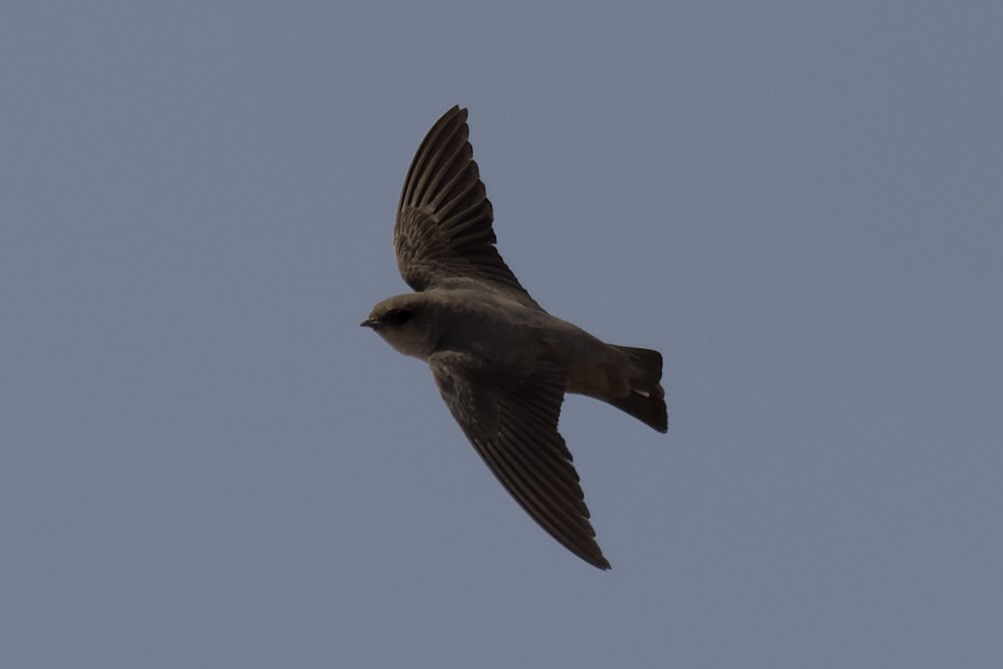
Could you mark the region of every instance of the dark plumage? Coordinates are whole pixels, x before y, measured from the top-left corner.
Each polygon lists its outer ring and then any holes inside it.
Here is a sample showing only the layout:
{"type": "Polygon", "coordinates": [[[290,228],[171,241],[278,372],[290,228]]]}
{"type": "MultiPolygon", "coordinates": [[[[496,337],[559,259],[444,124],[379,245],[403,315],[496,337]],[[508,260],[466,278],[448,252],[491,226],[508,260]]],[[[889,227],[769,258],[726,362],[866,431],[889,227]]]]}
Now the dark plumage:
{"type": "Polygon", "coordinates": [[[565,392],[581,393],[609,403],[659,431],[667,430],[667,412],[661,385],[662,358],[658,351],[606,344],[576,326],[549,314],[528,294],[499,255],[492,226],[493,214],[468,141],[467,111],[454,107],[439,119],[421,143],[405,179],[394,230],[394,246],[401,276],[417,292],[389,298],[377,304],[364,322],[400,352],[427,361],[447,407],[483,460],[510,494],[544,530],[580,558],[601,569],[611,568],[597,543],[572,456],[557,428],[565,392]]]}

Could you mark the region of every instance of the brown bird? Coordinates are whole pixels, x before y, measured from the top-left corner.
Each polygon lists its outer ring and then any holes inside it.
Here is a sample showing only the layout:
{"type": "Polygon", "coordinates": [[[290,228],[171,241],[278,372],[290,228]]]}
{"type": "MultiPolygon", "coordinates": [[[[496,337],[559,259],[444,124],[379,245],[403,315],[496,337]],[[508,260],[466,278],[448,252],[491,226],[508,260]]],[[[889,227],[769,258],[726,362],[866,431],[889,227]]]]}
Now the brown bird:
{"type": "Polygon", "coordinates": [[[467,111],[454,106],[435,123],[420,145],[405,178],[394,229],[394,245],[400,274],[416,292],[392,297],[377,304],[362,325],[370,327],[399,352],[427,361],[446,405],[474,447],[503,486],[539,525],[570,551],[598,569],[611,568],[597,543],[572,456],[557,428],[564,392],[583,394],[609,403],[661,432],[667,432],[668,417],[661,380],[663,356],[653,350],[607,344],[578,327],[546,312],[524,289],[496,250],[492,211],[468,138],[467,111]]]}

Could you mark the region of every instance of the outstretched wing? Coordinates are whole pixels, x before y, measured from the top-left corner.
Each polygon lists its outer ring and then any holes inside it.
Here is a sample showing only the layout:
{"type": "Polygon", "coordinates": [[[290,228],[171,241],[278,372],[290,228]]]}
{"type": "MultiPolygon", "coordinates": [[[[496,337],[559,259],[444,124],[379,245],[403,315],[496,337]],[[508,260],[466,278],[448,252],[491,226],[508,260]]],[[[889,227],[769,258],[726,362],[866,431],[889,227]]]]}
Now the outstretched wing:
{"type": "Polygon", "coordinates": [[[468,354],[450,351],[433,354],[428,361],[444,401],[472,444],[500,482],[537,523],[559,542],[586,562],[602,569],[611,568],[595,539],[595,532],[589,521],[590,516],[569,451],[557,428],[566,382],[566,373],[556,365],[542,366],[529,375],[517,374],[482,361],[468,354]]]}
{"type": "Polygon", "coordinates": [[[399,204],[394,231],[394,244],[399,270],[405,281],[416,291],[472,280],[504,292],[527,306],[538,307],[502,259],[495,246],[496,238],[492,227],[493,213],[468,139],[467,110],[454,106],[439,119],[425,137],[416,153],[406,176],[399,204]]]}

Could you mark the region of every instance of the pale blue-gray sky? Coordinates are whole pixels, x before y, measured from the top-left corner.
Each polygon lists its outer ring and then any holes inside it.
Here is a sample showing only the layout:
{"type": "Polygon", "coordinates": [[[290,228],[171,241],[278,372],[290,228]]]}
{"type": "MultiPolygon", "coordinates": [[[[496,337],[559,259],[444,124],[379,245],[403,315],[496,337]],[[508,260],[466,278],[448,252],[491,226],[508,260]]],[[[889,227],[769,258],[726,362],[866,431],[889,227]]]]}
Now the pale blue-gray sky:
{"type": "Polygon", "coordinates": [[[1000,666],[1003,661],[1003,353],[1003,10],[999,3],[773,1],[669,4],[277,3],[5,2],[0,21],[0,667],[891,667],[1000,666]],[[394,352],[358,324],[375,301],[404,290],[390,248],[393,210],[411,154],[431,123],[454,102],[469,107],[474,150],[495,208],[500,250],[541,304],[613,342],[661,349],[672,425],[662,436],[604,404],[569,397],[562,420],[612,572],[602,573],[575,559],[533,524],[497,484],[453,423],[425,367],[394,352]]]}

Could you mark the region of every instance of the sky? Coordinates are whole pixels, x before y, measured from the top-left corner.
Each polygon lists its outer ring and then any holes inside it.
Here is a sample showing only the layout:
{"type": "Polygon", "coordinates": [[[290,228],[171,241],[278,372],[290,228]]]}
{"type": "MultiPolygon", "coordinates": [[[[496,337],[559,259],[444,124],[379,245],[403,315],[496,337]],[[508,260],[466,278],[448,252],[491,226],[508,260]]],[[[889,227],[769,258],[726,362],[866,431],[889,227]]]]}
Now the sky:
{"type": "Polygon", "coordinates": [[[358,2],[9,2],[0,16],[0,667],[764,667],[997,667],[1003,665],[1003,123],[1003,5],[997,2],[362,3],[358,2]],[[498,485],[450,417],[424,364],[396,353],[359,323],[376,301],[405,291],[391,249],[393,215],[405,171],[426,129],[454,103],[468,107],[474,153],[493,205],[500,252],[532,295],[550,311],[612,342],[662,351],[671,427],[665,436],[602,403],[569,396],[559,426],[573,454],[610,573],[587,566],[542,532],[498,485]]]}

